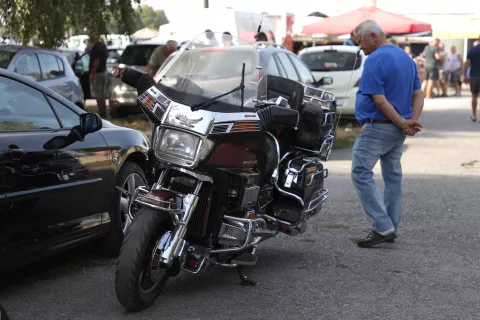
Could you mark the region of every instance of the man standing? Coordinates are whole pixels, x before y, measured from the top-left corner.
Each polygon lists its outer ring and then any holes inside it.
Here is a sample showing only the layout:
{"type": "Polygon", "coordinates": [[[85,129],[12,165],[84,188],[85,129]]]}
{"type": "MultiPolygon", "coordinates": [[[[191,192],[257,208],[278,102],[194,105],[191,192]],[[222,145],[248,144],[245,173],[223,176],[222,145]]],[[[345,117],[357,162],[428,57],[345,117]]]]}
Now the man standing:
{"type": "Polygon", "coordinates": [[[428,46],[426,46],[421,56],[416,58],[419,60],[423,60],[425,63],[426,76],[424,81],[422,84],[422,89],[427,99],[430,99],[432,96],[433,87],[437,87],[439,78],[439,68],[441,57],[440,52],[438,47],[439,43],[439,39],[435,38],[428,46]]]}
{"type": "Polygon", "coordinates": [[[464,65],[463,71],[465,83],[470,83],[470,88],[472,95],[472,112],[471,121],[477,121],[477,107],[478,99],[480,92],[480,38],[476,45],[470,49],[467,55],[467,59],[464,65]],[[470,74],[468,79],[467,77],[467,70],[470,66],[470,74]]]}
{"type": "Polygon", "coordinates": [[[396,46],[388,44],[385,34],[376,22],[368,20],[363,22],[355,28],[354,32],[365,54],[370,56],[366,59],[357,94],[355,111],[357,120],[363,125],[361,132],[357,138],[353,148],[352,171],[352,179],[358,195],[367,214],[374,220],[373,229],[366,238],[357,244],[361,247],[371,247],[383,242],[393,242],[395,238],[402,212],[402,176],[401,159],[406,135],[414,135],[420,131],[421,124],[417,121],[422,111],[424,98],[421,88],[415,64],[405,51],[396,46]],[[385,183],[384,200],[382,197],[373,178],[373,169],[379,159],[381,163],[382,173],[385,183]]]}
{"type": "Polygon", "coordinates": [[[90,79],[92,83],[92,88],[96,98],[99,114],[102,118],[107,116],[106,111],[106,99],[109,98],[109,76],[107,72],[107,65],[108,51],[105,45],[98,35],[92,34],[90,37],[90,41],[93,45],[90,52],[90,62],[89,67],[90,75],[90,79]]]}
{"type": "Polygon", "coordinates": [[[177,50],[177,42],[173,40],[170,40],[163,46],[156,47],[150,57],[149,62],[143,71],[150,73],[153,77],[162,65],[169,55],[177,50]]]}
{"type": "Polygon", "coordinates": [[[447,97],[447,80],[448,65],[446,62],[448,56],[448,52],[445,49],[444,43],[440,43],[438,46],[440,55],[439,68],[439,84],[437,85],[437,89],[438,93],[442,92],[442,97],[447,97]]]}

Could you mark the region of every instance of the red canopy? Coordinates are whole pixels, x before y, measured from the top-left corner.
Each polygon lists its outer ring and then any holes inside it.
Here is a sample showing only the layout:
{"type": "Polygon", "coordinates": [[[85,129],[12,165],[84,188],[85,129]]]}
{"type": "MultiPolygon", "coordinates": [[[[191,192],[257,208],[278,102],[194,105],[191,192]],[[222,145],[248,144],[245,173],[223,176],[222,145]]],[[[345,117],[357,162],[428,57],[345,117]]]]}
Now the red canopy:
{"type": "Polygon", "coordinates": [[[323,34],[338,35],[351,33],[358,24],[365,20],[373,20],[378,23],[385,33],[392,34],[403,34],[432,31],[431,25],[429,24],[414,20],[401,15],[381,10],[376,7],[364,7],[347,13],[336,16],[326,18],[318,22],[303,27],[303,34],[323,34]]]}

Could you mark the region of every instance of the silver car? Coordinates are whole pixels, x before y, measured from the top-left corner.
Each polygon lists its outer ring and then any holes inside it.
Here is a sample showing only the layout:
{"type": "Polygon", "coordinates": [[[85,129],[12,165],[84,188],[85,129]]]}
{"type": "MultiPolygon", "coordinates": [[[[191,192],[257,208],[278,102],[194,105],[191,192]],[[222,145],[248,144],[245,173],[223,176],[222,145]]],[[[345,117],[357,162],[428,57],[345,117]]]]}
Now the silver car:
{"type": "Polygon", "coordinates": [[[83,109],[84,109],[84,94],[79,79],[75,74],[71,67],[69,62],[63,54],[55,51],[42,48],[5,45],[0,47],[0,68],[2,68],[31,78],[59,94],[83,109]]]}

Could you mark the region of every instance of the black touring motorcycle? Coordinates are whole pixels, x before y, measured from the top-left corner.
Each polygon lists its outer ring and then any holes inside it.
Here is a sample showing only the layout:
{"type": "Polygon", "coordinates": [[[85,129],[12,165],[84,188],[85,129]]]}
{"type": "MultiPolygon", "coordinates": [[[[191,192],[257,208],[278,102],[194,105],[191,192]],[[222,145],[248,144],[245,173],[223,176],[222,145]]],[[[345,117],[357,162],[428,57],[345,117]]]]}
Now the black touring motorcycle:
{"type": "Polygon", "coordinates": [[[118,299],[127,311],[139,311],[151,305],[161,292],[170,277],[176,276],[181,270],[195,274],[207,266],[238,267],[242,284],[255,285],[240,270],[241,266],[257,264],[257,244],[282,232],[293,237],[306,231],[306,220],[319,212],[328,192],[323,185],[328,172],[321,163],[329,158],[334,137],[335,112],[330,111],[335,102],[332,94],[320,89],[308,87],[284,78],[262,75],[258,50],[255,45],[235,38],[232,45],[224,47],[194,47],[203,34],[181,49],[162,71],[157,85],[149,75],[130,69],[124,69],[122,82],[137,88],[139,105],[153,125],[149,186],[140,187],[129,197],[129,215],[133,221],[126,233],[116,269],[115,286],[118,299]]]}

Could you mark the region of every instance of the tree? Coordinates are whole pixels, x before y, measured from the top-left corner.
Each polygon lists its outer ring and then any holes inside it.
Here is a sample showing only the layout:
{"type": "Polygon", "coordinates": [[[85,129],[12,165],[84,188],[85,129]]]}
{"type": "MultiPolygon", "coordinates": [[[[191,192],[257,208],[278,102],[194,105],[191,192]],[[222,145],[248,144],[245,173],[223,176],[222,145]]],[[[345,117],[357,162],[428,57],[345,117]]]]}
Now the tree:
{"type": "Polygon", "coordinates": [[[64,40],[67,29],[71,28],[75,31],[86,28],[89,33],[103,34],[107,33],[107,21],[118,21],[119,31],[131,33],[135,30],[136,18],[133,3],[139,4],[141,0],[78,0],[74,1],[54,0],[0,0],[0,19],[7,34],[11,37],[18,37],[24,45],[33,37],[38,37],[44,41],[44,47],[55,48],[64,40]]]}
{"type": "MultiPolygon", "coordinates": [[[[150,6],[144,5],[136,8],[134,12],[135,20],[130,26],[132,30],[128,30],[132,33],[137,30],[147,27],[153,29],[158,30],[161,25],[168,23],[168,20],[164,11],[165,10],[155,10],[150,6]]],[[[107,25],[107,28],[110,33],[126,33],[125,29],[114,19],[110,19],[107,25]]]]}

